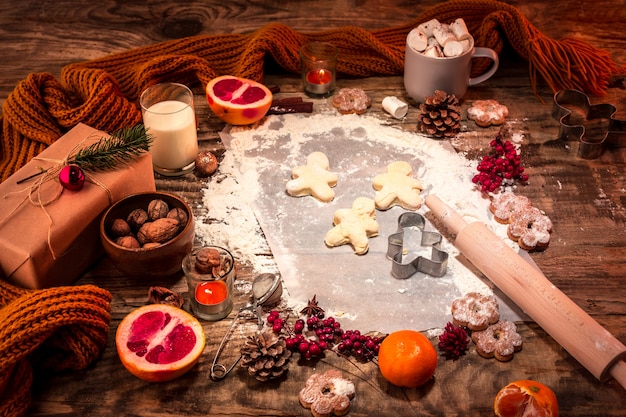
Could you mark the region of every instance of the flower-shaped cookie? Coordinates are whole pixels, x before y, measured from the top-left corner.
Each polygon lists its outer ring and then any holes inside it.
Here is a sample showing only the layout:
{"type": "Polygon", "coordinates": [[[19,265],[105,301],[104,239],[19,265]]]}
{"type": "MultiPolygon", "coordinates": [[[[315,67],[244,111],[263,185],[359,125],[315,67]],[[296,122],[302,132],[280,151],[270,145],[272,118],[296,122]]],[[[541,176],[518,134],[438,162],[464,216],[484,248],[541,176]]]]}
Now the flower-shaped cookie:
{"type": "Polygon", "coordinates": [[[328,171],[329,161],[326,155],[321,152],[313,152],[307,156],[307,165],[295,167],[292,171],[292,180],[288,181],[286,185],[286,190],[289,195],[298,197],[311,195],[324,203],[334,200],[335,193],[332,188],[337,184],[338,178],[337,174],[328,171]]]}
{"type": "Polygon", "coordinates": [[[499,318],[499,307],[496,298],[492,295],[485,295],[475,292],[470,292],[461,298],[453,301],[451,309],[454,323],[455,325],[468,328],[473,331],[478,331],[486,329],[489,325],[498,322],[499,318]]]}
{"type": "Polygon", "coordinates": [[[487,127],[493,125],[502,125],[508,115],[508,108],[495,100],[476,100],[468,110],[467,109],[468,118],[475,121],[476,124],[481,127],[487,127]]]}
{"type": "Polygon", "coordinates": [[[377,191],[375,195],[375,201],[376,207],[380,210],[387,210],[393,206],[398,205],[409,210],[416,210],[421,206],[422,200],[420,193],[422,188],[422,183],[417,179],[411,177],[412,171],[410,164],[404,161],[396,161],[388,164],[386,173],[377,175],[373,180],[373,188],[377,191]]]}
{"type": "Polygon", "coordinates": [[[355,391],[354,385],[350,380],[343,378],[341,372],[337,370],[329,370],[322,374],[316,373],[310,376],[307,380],[304,388],[299,392],[299,400],[303,407],[310,409],[314,417],[329,417],[334,414],[337,416],[344,416],[349,410],[351,405],[350,400],[354,397],[355,391]]]}
{"type": "Polygon", "coordinates": [[[503,320],[495,324],[491,325],[484,330],[472,332],[471,338],[476,345],[477,351],[480,355],[486,358],[490,358],[494,357],[500,361],[508,361],[512,359],[515,352],[522,350],[522,341],[521,336],[517,333],[517,329],[514,323],[506,320],[503,320]]]}
{"type": "Polygon", "coordinates": [[[375,218],[375,205],[372,199],[365,197],[359,197],[354,200],[351,209],[338,209],[334,214],[333,222],[335,226],[326,233],[325,240],[325,244],[330,247],[334,247],[350,243],[353,247],[355,253],[361,255],[366,253],[369,248],[369,238],[378,235],[379,226],[375,218]]]}

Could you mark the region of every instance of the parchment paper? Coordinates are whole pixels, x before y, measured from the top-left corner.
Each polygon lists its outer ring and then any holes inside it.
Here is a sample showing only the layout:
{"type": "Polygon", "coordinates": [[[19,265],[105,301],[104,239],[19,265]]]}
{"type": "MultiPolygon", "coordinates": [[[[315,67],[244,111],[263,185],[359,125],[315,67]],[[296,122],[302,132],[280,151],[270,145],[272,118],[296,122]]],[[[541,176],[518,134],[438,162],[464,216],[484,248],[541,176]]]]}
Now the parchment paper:
{"type": "MultiPolygon", "coordinates": [[[[236,131],[222,134],[227,150],[237,153],[242,176],[255,178],[256,186],[250,188],[249,201],[271,248],[292,303],[301,304],[316,295],[320,305],[330,314],[343,319],[343,327],[386,332],[407,328],[422,330],[443,326],[451,319],[450,308],[452,301],[469,288],[489,291],[489,285],[458,253],[451,243],[445,240],[442,248],[450,253],[447,276],[436,278],[419,272],[407,279],[396,279],[391,274],[391,261],[386,258],[388,236],[398,230],[397,221],[404,209],[397,207],[376,213],[380,234],[370,239],[369,253],[357,256],[350,245],[330,248],[324,244],[324,236],[333,225],[333,214],[337,209],[351,207],[353,200],[358,196],[375,197],[372,181],[375,175],[385,172],[388,163],[398,160],[408,161],[414,169],[413,177],[419,178],[427,173],[430,165],[438,163],[429,153],[442,151],[439,143],[428,143],[427,147],[412,142],[410,133],[405,140],[396,140],[405,134],[388,126],[391,139],[381,137],[380,122],[364,119],[355,127],[353,116],[318,115],[314,116],[289,115],[269,117],[263,129],[247,131],[246,135],[253,138],[254,143],[240,143],[236,131]],[[325,152],[330,161],[330,170],[339,176],[335,199],[329,203],[322,203],[312,197],[291,197],[284,188],[294,166],[305,165],[307,155],[315,151],[325,152]],[[311,127],[302,131],[294,130],[294,126],[302,127],[304,116],[311,127]],[[465,283],[459,285],[459,275],[465,283]],[[320,131],[319,122],[326,126],[320,131]]],[[[405,247],[411,252],[408,256],[430,256],[430,248],[420,249],[415,240],[420,234],[405,231],[405,247]]],[[[467,177],[460,182],[451,169],[449,178],[432,179],[442,185],[457,182],[459,187],[470,187],[467,177]]],[[[438,184],[424,183],[423,197],[432,191],[438,184]]],[[[438,231],[428,221],[425,229],[438,231]]],[[[487,210],[483,201],[479,210],[487,210]]],[[[503,310],[503,318],[511,314],[503,310]]],[[[419,211],[423,215],[426,210],[423,206],[419,211]]]]}

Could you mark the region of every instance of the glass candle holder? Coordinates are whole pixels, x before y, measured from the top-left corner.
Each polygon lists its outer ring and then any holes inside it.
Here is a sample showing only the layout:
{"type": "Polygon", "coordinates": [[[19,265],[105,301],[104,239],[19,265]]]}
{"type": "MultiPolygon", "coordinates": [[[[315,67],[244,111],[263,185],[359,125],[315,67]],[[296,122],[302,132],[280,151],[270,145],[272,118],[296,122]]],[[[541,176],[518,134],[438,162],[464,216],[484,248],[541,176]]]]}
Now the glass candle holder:
{"type": "Polygon", "coordinates": [[[236,274],[235,260],[232,255],[227,249],[217,246],[206,246],[201,248],[196,248],[183,259],[182,266],[188,285],[192,313],[200,319],[211,321],[221,320],[231,312],[233,307],[232,287],[236,274]],[[210,258],[214,260],[219,256],[219,261],[212,263],[206,264],[206,257],[198,253],[204,250],[206,255],[208,249],[214,256],[210,258]]]}
{"type": "Polygon", "coordinates": [[[153,135],[154,139],[150,147],[154,171],[164,176],[176,176],[183,175],[193,170],[195,166],[195,159],[198,153],[197,128],[192,91],[184,85],[176,83],[161,83],[150,87],[143,91],[140,98],[143,122],[149,133],[153,135]]]}
{"type": "Polygon", "coordinates": [[[300,49],[301,69],[304,92],[310,97],[318,98],[329,97],[334,91],[335,87],[336,71],[337,49],[333,44],[322,42],[313,42],[304,45],[300,49]]]}

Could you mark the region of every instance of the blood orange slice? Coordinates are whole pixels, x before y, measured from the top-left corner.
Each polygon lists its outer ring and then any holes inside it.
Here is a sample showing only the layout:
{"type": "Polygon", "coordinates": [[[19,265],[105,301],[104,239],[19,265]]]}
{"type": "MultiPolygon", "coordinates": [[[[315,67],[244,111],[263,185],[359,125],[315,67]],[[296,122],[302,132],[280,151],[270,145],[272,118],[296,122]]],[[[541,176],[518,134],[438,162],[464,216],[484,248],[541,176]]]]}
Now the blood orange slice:
{"type": "Polygon", "coordinates": [[[171,380],[180,376],[192,368],[201,356],[205,346],[205,337],[203,329],[198,320],[183,310],[173,306],[161,304],[154,304],[137,308],[127,315],[118,326],[116,333],[116,347],[122,364],[134,375],[144,380],[156,382],[171,380]]]}
{"type": "Polygon", "coordinates": [[[251,124],[256,122],[265,116],[271,105],[272,99],[272,93],[267,87],[255,81],[243,78],[225,75],[215,78],[208,83],[206,89],[207,100],[210,108],[218,117],[224,121],[233,125],[244,125],[251,124]]]}

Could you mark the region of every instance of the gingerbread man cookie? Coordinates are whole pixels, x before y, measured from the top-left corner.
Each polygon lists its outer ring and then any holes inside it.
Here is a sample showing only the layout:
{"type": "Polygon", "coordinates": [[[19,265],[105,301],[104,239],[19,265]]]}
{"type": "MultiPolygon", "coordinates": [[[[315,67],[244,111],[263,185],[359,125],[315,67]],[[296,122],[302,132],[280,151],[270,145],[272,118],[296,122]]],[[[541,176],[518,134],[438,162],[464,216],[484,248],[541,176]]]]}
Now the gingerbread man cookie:
{"type": "Polygon", "coordinates": [[[369,246],[369,238],[378,235],[379,226],[375,218],[375,204],[372,199],[365,197],[358,197],[354,201],[350,209],[345,208],[337,210],[334,214],[333,222],[335,226],[326,233],[325,240],[325,244],[330,247],[340,246],[346,244],[351,244],[356,254],[361,255],[367,253],[369,246]]]}
{"type": "Polygon", "coordinates": [[[422,187],[422,183],[417,179],[411,177],[412,171],[410,164],[404,161],[396,161],[388,164],[386,173],[377,175],[373,181],[373,186],[376,191],[375,200],[376,207],[380,210],[387,210],[393,206],[398,205],[409,210],[416,210],[421,206],[422,200],[420,194],[422,187]]]}
{"type": "Polygon", "coordinates": [[[477,125],[481,127],[487,127],[493,125],[502,125],[508,115],[508,108],[495,100],[476,100],[468,110],[467,113],[469,119],[474,120],[477,125]]]}
{"type": "Polygon", "coordinates": [[[288,181],[286,186],[287,193],[292,196],[298,197],[310,195],[323,202],[328,202],[334,199],[335,193],[332,188],[337,184],[338,178],[337,174],[333,173],[328,170],[329,166],[329,161],[326,155],[321,152],[313,152],[307,156],[307,164],[304,166],[298,166],[292,170],[292,180],[288,181]]]}
{"type": "Polygon", "coordinates": [[[310,376],[307,380],[304,388],[299,392],[299,399],[302,406],[311,410],[313,417],[330,417],[331,415],[342,416],[348,413],[351,405],[350,401],[355,396],[355,386],[350,380],[343,378],[341,372],[333,369],[327,371],[323,374],[316,373],[310,376]]]}

